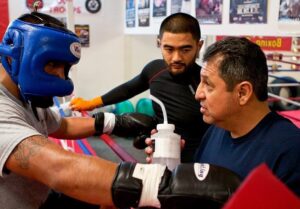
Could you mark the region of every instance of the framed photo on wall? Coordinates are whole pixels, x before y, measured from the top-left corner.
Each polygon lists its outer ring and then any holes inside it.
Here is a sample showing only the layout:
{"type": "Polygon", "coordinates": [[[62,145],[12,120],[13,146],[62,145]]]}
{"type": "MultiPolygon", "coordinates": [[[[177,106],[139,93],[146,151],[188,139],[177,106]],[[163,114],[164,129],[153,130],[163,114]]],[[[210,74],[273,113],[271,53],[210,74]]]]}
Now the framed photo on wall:
{"type": "Polygon", "coordinates": [[[150,24],[150,0],[139,0],[138,5],[138,26],[144,27],[148,27],[150,24]]]}
{"type": "Polygon", "coordinates": [[[167,14],[167,1],[165,0],[153,0],[153,17],[165,17],[167,14]]]}
{"type": "Polygon", "coordinates": [[[267,23],[267,0],[230,0],[230,18],[229,22],[231,23],[244,24],[255,24],[259,23],[262,24],[267,23]]]}
{"type": "Polygon", "coordinates": [[[279,22],[299,22],[300,24],[300,1],[298,0],[280,0],[279,13],[279,14],[278,18],[279,22]]]}
{"type": "Polygon", "coordinates": [[[79,37],[80,41],[82,47],[89,47],[90,45],[90,29],[89,25],[86,24],[84,25],[75,24],[75,32],[78,37],[79,37]]]}
{"type": "Polygon", "coordinates": [[[136,12],[135,7],[135,0],[126,0],[126,27],[131,28],[131,27],[135,27],[135,19],[136,17],[135,10],[136,12]]]}
{"type": "Polygon", "coordinates": [[[196,17],[198,20],[200,24],[221,24],[222,22],[222,8],[223,0],[195,0],[196,13],[196,17]]]}

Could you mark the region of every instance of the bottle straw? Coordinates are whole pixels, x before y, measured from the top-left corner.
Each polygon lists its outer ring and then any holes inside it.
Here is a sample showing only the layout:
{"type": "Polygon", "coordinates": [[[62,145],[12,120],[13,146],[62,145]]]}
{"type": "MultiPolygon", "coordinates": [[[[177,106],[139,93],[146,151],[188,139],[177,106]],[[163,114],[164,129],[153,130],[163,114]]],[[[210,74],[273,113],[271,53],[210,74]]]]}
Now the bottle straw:
{"type": "Polygon", "coordinates": [[[154,96],[150,94],[149,98],[155,102],[161,107],[163,115],[164,123],[164,124],[168,124],[168,121],[165,107],[163,103],[157,98],[154,96]]]}

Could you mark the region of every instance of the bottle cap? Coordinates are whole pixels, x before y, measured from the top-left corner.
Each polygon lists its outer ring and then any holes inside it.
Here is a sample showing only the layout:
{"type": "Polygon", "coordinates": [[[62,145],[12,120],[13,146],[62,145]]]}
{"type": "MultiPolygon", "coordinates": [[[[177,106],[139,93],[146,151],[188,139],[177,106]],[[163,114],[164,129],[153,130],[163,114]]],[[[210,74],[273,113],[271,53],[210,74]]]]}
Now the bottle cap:
{"type": "Polygon", "coordinates": [[[175,125],[173,124],[157,124],[157,130],[169,130],[174,131],[175,129],[175,125]]]}

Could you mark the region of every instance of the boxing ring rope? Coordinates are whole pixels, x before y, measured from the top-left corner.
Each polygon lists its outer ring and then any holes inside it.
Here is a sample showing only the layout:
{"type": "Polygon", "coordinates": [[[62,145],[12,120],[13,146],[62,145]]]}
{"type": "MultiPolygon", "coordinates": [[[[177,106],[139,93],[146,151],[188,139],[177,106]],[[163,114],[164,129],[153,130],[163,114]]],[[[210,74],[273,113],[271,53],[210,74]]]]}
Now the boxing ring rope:
{"type": "Polygon", "coordinates": [[[267,87],[281,87],[296,86],[300,86],[300,83],[272,83],[267,85],[269,86],[267,87]]]}
{"type": "Polygon", "coordinates": [[[103,140],[115,153],[116,154],[124,161],[129,162],[137,162],[137,160],[131,156],[131,155],[124,151],[110,136],[106,134],[104,134],[98,137],[103,140]]]}
{"type": "MultiPolygon", "coordinates": [[[[278,113],[291,121],[299,128],[300,128],[300,110],[290,110],[288,111],[278,111],[278,113]]],[[[268,95],[268,96],[273,98],[277,100],[281,100],[288,103],[292,104],[298,107],[300,107],[300,103],[277,95],[269,92],[268,95]]],[[[271,99],[267,100],[270,101],[270,100],[271,99]]]]}
{"type": "Polygon", "coordinates": [[[294,105],[300,107],[300,103],[298,102],[296,102],[290,99],[288,99],[284,97],[279,96],[275,94],[269,92],[268,95],[269,96],[283,101],[294,105]]]}
{"type": "MultiPolygon", "coordinates": [[[[300,82],[294,81],[291,82],[291,80],[289,78],[283,77],[272,75],[268,75],[268,76],[273,78],[283,80],[281,81],[286,81],[286,83],[270,83],[269,82],[268,87],[296,87],[300,86],[300,82]]],[[[300,103],[298,102],[293,101],[295,100],[299,100],[299,98],[293,98],[295,99],[287,98],[283,97],[269,92],[268,95],[269,97],[276,98],[272,100],[279,100],[295,105],[295,106],[300,107],[300,103]]]]}
{"type": "Polygon", "coordinates": [[[267,70],[272,73],[273,71],[273,73],[282,72],[297,72],[297,70],[285,69],[269,69],[271,70],[267,70]]]}
{"type": "MultiPolygon", "coordinates": [[[[300,95],[298,95],[300,91],[296,89],[300,89],[300,82],[298,81],[297,81],[291,77],[271,75],[269,74],[268,76],[275,79],[283,81],[281,84],[281,82],[277,83],[278,82],[270,83],[269,82],[268,87],[272,89],[283,87],[291,88],[295,88],[298,93],[292,97],[287,98],[285,97],[280,96],[271,92],[268,92],[268,102],[275,102],[282,101],[290,104],[295,106],[295,110],[290,110],[278,111],[278,113],[287,118],[291,120],[294,124],[300,128],[300,110],[296,110],[296,109],[300,108],[300,95]]],[[[277,70],[268,70],[275,73],[278,72],[300,72],[296,70],[281,70],[275,69],[277,70]]]]}
{"type": "MultiPolygon", "coordinates": [[[[271,75],[267,75],[270,77],[278,79],[289,82],[291,82],[291,79],[279,76],[271,75]]],[[[294,84],[300,84],[300,82],[295,81],[295,82],[292,83],[294,84]]]]}

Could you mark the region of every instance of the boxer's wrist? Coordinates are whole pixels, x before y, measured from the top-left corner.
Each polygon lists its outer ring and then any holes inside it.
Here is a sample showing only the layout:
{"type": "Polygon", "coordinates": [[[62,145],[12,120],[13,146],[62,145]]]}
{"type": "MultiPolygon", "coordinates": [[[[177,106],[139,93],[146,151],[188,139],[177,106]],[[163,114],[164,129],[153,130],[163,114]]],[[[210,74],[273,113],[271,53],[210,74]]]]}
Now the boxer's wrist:
{"type": "Polygon", "coordinates": [[[116,206],[120,208],[139,207],[149,206],[154,207],[160,207],[160,203],[157,197],[158,193],[158,188],[161,187],[162,182],[166,183],[169,181],[162,181],[163,178],[169,179],[170,173],[166,166],[157,164],[139,164],[126,162],[122,162],[119,166],[114,179],[112,187],[112,193],[113,201],[116,206]]]}
{"type": "Polygon", "coordinates": [[[111,134],[115,126],[115,115],[112,113],[108,113],[100,112],[93,115],[93,116],[95,119],[94,126],[95,130],[95,134],[93,134],[97,136],[102,134],[104,133],[107,134],[111,134]]]}

